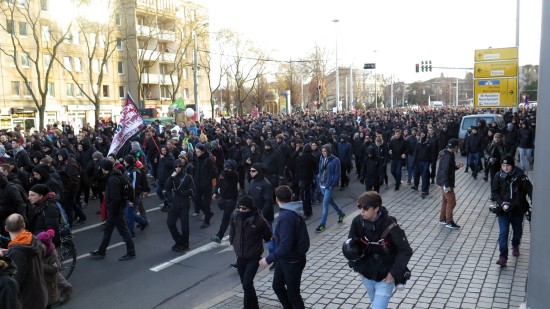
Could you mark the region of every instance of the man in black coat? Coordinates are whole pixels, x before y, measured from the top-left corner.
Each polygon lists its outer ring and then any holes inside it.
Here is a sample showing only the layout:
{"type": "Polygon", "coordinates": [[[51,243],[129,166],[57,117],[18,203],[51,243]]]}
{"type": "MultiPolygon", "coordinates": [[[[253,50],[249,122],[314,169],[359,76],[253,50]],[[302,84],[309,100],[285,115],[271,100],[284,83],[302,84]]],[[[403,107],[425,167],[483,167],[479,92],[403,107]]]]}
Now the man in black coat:
{"type": "Polygon", "coordinates": [[[135,259],[136,256],[135,247],[126,222],[124,214],[124,208],[126,205],[127,201],[123,199],[124,191],[124,182],[122,174],[119,169],[115,169],[112,161],[106,159],[101,162],[101,167],[106,179],[105,197],[106,199],[106,208],[108,211],[108,216],[105,225],[103,238],[98,250],[93,251],[89,253],[92,257],[104,258],[114,229],[116,227],[119,233],[123,238],[126,244],[127,254],[118,259],[121,261],[125,261],[135,259]]]}
{"type": "Polygon", "coordinates": [[[299,155],[295,162],[296,166],[296,177],[298,181],[299,186],[300,198],[302,200],[304,211],[304,218],[309,219],[312,214],[312,205],[311,188],[313,184],[314,176],[317,170],[318,166],[318,161],[312,153],[312,146],[308,143],[303,147],[303,151],[301,155],[299,155]]]}

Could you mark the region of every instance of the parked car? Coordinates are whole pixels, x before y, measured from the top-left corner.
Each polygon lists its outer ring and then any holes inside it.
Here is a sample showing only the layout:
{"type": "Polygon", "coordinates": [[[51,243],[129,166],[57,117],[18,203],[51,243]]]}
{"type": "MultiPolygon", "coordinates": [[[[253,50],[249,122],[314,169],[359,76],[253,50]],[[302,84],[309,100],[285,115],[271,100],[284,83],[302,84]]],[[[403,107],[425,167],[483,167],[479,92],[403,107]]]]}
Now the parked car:
{"type": "Polygon", "coordinates": [[[499,114],[492,114],[486,113],[488,114],[478,114],[468,115],[463,117],[460,125],[459,134],[459,139],[461,154],[464,155],[465,153],[463,145],[464,139],[467,133],[468,127],[474,126],[478,126],[480,120],[484,119],[489,127],[493,122],[497,122],[498,128],[503,129],[505,125],[503,116],[499,114]]]}

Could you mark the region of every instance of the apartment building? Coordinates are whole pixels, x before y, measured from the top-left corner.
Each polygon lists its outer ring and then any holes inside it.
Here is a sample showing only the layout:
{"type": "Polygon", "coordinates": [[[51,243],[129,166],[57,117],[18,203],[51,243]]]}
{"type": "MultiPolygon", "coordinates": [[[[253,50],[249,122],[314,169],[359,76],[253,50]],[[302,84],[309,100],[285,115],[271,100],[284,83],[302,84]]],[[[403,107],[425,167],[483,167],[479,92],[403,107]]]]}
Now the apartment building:
{"type": "MultiPolygon", "coordinates": [[[[9,129],[18,124],[26,130],[39,127],[39,115],[36,103],[42,104],[41,92],[45,94],[44,124],[67,121],[77,128],[86,123],[95,124],[97,113],[100,119],[118,120],[125,96],[128,91],[139,108],[156,108],[160,116],[168,113],[168,107],[175,98],[183,97],[186,103],[193,102],[193,60],[194,37],[201,41],[198,45],[202,51],[210,51],[207,27],[208,12],[202,7],[188,1],[178,0],[128,0],[110,1],[111,7],[86,7],[60,8],[55,6],[62,3],[66,6],[68,1],[42,0],[3,0],[2,5],[0,37],[0,128],[9,129]],[[193,29],[203,35],[192,36],[193,29]],[[99,111],[95,111],[98,101],[99,111]]],[[[207,76],[201,76],[198,82],[200,97],[208,102],[207,76]]]]}

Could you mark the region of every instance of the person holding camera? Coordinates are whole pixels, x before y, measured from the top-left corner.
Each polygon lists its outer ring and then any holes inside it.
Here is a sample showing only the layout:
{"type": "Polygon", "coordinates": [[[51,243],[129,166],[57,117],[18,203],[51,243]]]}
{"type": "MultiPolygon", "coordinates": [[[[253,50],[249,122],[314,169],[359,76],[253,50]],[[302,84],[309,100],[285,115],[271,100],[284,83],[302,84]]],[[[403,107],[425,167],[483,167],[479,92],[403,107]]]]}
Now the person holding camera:
{"type": "Polygon", "coordinates": [[[506,266],[508,257],[508,247],[509,227],[512,226],[512,255],[516,257],[520,255],[519,246],[523,231],[523,218],[526,213],[530,213],[530,206],[527,200],[527,195],[532,201],[532,184],[521,168],[515,167],[514,159],[509,153],[501,159],[501,170],[494,179],[492,185],[492,195],[497,205],[489,210],[497,215],[500,230],[498,239],[500,255],[497,264],[503,267],[506,266]]]}
{"type": "Polygon", "coordinates": [[[404,231],[398,226],[394,218],[389,216],[388,210],[382,206],[382,198],[380,194],[374,191],[369,191],[361,194],[358,199],[358,207],[361,213],[353,219],[348,236],[352,243],[359,244],[361,254],[358,259],[349,262],[349,266],[362,276],[362,282],[367,290],[373,309],[387,308],[395,283],[404,283],[404,276],[407,271],[407,265],[413,253],[404,231]]]}
{"type": "Polygon", "coordinates": [[[174,171],[166,181],[165,186],[166,196],[171,206],[167,216],[167,225],[175,244],[171,249],[176,252],[183,252],[189,249],[189,215],[191,200],[194,196],[195,190],[195,185],[192,176],[183,170],[183,164],[180,160],[176,160],[174,164],[174,171]],[[181,220],[181,234],[176,225],[178,220],[181,220]]]}

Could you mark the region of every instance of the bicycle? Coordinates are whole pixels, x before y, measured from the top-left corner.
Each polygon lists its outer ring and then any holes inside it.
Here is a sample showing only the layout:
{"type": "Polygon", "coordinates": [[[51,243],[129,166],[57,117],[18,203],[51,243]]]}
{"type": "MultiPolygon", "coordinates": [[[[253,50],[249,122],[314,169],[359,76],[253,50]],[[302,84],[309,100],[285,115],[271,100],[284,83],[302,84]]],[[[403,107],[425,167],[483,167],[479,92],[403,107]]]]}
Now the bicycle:
{"type": "Polygon", "coordinates": [[[61,244],[58,250],[59,258],[61,262],[61,267],[60,272],[67,280],[71,276],[76,266],[77,259],[77,255],[75,246],[72,240],[73,236],[71,235],[66,235],[61,238],[61,244]]]}

